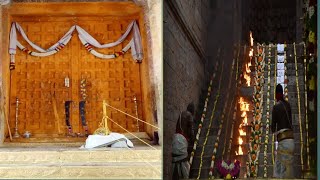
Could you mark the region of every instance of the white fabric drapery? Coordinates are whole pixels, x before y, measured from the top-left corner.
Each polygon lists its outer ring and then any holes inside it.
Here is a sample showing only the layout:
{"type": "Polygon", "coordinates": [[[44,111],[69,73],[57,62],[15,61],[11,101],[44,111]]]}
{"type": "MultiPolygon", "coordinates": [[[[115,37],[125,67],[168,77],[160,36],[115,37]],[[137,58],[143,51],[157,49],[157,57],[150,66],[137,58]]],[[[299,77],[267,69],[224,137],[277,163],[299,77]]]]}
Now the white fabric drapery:
{"type": "Polygon", "coordinates": [[[17,22],[13,22],[11,27],[10,36],[9,52],[10,56],[10,69],[14,69],[14,65],[15,61],[14,56],[16,53],[16,49],[17,47],[23,51],[28,53],[29,55],[41,57],[48,56],[52,55],[56,53],[69,43],[72,37],[72,33],[76,30],[78,32],[78,36],[81,42],[90,53],[99,58],[108,59],[112,59],[124,54],[131,48],[131,53],[134,60],[138,62],[141,62],[143,58],[143,52],[141,42],[141,37],[139,29],[136,21],[132,21],[128,26],[124,34],[116,41],[111,43],[103,44],[99,43],[98,41],[82,28],[77,25],[72,26],[66,34],[57,42],[46,50],[32,42],[27,36],[23,29],[17,22]],[[116,46],[122,43],[127,37],[132,30],[132,38],[126,46],[119,52],[115,52],[114,54],[110,54],[106,55],[98,52],[93,49],[93,47],[100,48],[108,48],[116,46]],[[21,34],[24,40],[33,48],[39,52],[31,51],[24,47],[17,39],[17,30],[21,34]]]}
{"type": "Polygon", "coordinates": [[[284,90],[285,88],[285,66],[284,62],[286,57],[284,53],[285,53],[284,50],[285,47],[284,44],[277,44],[277,54],[280,54],[278,55],[277,56],[277,84],[281,84],[283,88],[284,90]]]}

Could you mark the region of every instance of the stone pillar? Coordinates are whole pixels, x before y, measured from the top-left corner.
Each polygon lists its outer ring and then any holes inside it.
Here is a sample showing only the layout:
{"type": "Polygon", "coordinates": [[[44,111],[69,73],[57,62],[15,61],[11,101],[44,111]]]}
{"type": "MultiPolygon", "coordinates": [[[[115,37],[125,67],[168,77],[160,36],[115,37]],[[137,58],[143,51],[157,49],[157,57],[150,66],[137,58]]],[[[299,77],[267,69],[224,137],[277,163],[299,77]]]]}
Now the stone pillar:
{"type": "Polygon", "coordinates": [[[143,7],[144,15],[144,24],[146,29],[148,40],[148,47],[152,47],[148,49],[149,65],[149,72],[153,72],[149,74],[152,89],[154,92],[154,105],[153,109],[154,113],[153,115],[155,123],[161,129],[159,130],[154,129],[154,131],[158,131],[159,135],[160,144],[162,144],[161,139],[162,141],[163,127],[162,129],[163,115],[163,97],[162,90],[163,84],[162,80],[163,60],[162,62],[163,57],[162,48],[163,44],[162,33],[162,15],[161,17],[162,11],[162,0],[133,0],[136,4],[143,7]]]}

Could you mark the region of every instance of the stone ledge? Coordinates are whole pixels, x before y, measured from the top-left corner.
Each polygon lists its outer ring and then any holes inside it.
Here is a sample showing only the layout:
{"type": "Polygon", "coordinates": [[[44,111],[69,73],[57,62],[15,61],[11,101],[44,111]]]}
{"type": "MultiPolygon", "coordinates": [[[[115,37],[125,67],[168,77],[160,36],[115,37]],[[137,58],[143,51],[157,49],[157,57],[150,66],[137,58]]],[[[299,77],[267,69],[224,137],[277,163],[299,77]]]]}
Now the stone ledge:
{"type": "Polygon", "coordinates": [[[0,167],[0,177],[3,178],[40,178],[38,179],[47,178],[72,179],[126,179],[161,179],[161,165],[157,165],[152,167],[148,164],[137,166],[138,165],[133,166],[128,163],[127,166],[102,166],[98,167],[70,166],[54,166],[52,167],[48,166],[44,167],[44,166],[23,167],[19,166],[11,167],[0,167]]]}
{"type": "Polygon", "coordinates": [[[62,164],[87,162],[90,163],[101,163],[124,162],[161,162],[162,156],[161,149],[157,150],[147,150],[143,149],[139,150],[135,149],[131,150],[125,149],[108,150],[105,147],[104,151],[100,150],[99,151],[91,150],[69,150],[63,151],[55,150],[47,151],[49,150],[37,151],[0,151],[0,164],[10,164],[8,163],[17,164],[26,164],[47,163],[51,164],[58,163],[62,164]]]}

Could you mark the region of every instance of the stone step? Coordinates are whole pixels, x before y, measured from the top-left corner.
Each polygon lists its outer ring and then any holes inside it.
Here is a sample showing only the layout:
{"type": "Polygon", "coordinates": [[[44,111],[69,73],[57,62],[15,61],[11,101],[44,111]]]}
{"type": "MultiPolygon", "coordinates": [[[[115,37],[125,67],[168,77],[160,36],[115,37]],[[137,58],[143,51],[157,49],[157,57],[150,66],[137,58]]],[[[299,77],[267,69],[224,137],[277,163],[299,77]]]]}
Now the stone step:
{"type": "Polygon", "coordinates": [[[53,146],[31,147],[21,147],[9,146],[0,148],[0,177],[5,178],[33,178],[35,177],[43,179],[50,178],[76,178],[85,179],[118,178],[150,178],[152,179],[161,177],[161,163],[162,155],[160,146],[156,146],[156,151],[148,147],[136,147],[131,149],[123,148],[98,148],[90,150],[79,149],[79,147],[61,147],[53,146]]]}
{"type": "Polygon", "coordinates": [[[200,138],[205,137],[207,133],[207,132],[210,128],[209,136],[213,136],[217,135],[219,127],[218,129],[218,126],[212,126],[211,128],[205,127],[207,128],[202,128],[201,130],[201,134],[200,138]]]}
{"type": "Polygon", "coordinates": [[[45,179],[51,178],[55,179],[59,178],[60,179],[107,179],[139,179],[143,178],[152,179],[161,178],[161,163],[155,164],[151,166],[147,164],[143,163],[132,163],[118,164],[110,163],[99,166],[92,166],[82,165],[78,166],[74,165],[65,166],[55,165],[21,166],[0,166],[0,178],[28,179],[32,178],[45,179]]]}
{"type": "Polygon", "coordinates": [[[5,164],[39,164],[37,163],[46,164],[52,164],[59,163],[63,164],[70,163],[77,163],[86,162],[90,163],[113,162],[146,162],[144,161],[153,162],[158,162],[161,158],[161,149],[157,150],[148,150],[148,148],[141,149],[137,148],[134,148],[130,150],[121,148],[117,149],[111,148],[104,148],[93,150],[80,150],[77,148],[53,148],[50,150],[40,148],[19,149],[13,148],[0,148],[0,165],[5,164]]]}
{"type": "MultiPolygon", "coordinates": [[[[211,155],[208,159],[208,157],[203,157],[202,166],[202,167],[209,168],[211,163],[211,155]]],[[[193,161],[193,165],[192,165],[191,169],[195,169],[199,168],[200,162],[200,160],[201,162],[200,157],[195,157],[193,161]]]]}
{"type": "MultiPolygon", "coordinates": [[[[209,145],[214,145],[216,139],[216,135],[209,135],[208,138],[206,145],[211,146],[209,145]]],[[[197,144],[202,145],[203,145],[204,142],[206,137],[200,137],[199,139],[199,143],[197,144]]]]}
{"type": "MultiPolygon", "coordinates": [[[[210,169],[209,167],[202,167],[200,175],[200,179],[207,179],[209,177],[209,173],[210,169]]],[[[197,168],[193,169],[190,170],[190,177],[193,178],[197,178],[199,171],[199,165],[197,168]]]]}
{"type": "MultiPolygon", "coordinates": [[[[205,155],[212,155],[214,147],[214,145],[206,145],[205,150],[204,156],[205,155]]],[[[197,147],[197,152],[196,155],[197,153],[200,157],[200,154],[202,150],[203,144],[199,145],[197,147]]]]}
{"type": "MultiPolygon", "coordinates": [[[[298,178],[302,178],[301,167],[301,165],[294,165],[294,177],[298,178]]],[[[272,165],[267,165],[267,177],[273,177],[273,170],[274,166],[272,165]]],[[[263,177],[264,170],[264,166],[263,165],[259,165],[258,177],[263,177]]]]}

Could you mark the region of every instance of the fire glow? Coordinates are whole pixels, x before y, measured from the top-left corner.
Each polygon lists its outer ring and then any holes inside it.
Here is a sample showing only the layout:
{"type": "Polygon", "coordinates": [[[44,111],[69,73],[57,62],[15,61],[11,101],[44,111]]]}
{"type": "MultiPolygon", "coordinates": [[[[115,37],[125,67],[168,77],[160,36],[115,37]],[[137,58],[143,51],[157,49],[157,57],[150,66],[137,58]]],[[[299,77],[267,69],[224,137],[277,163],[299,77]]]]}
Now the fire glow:
{"type": "Polygon", "coordinates": [[[242,147],[241,146],[243,143],[243,141],[241,137],[239,137],[238,140],[239,144],[238,155],[243,155],[242,147]]]}
{"type": "Polygon", "coordinates": [[[252,32],[250,30],[250,46],[253,46],[253,40],[254,40],[252,36],[252,32]]]}
{"type": "Polygon", "coordinates": [[[243,143],[243,138],[242,140],[241,136],[246,136],[246,132],[242,129],[243,127],[243,126],[247,125],[247,112],[249,112],[249,107],[250,107],[249,103],[246,102],[243,97],[240,97],[239,102],[241,114],[242,122],[240,123],[239,130],[240,137],[238,137],[238,142],[239,144],[238,151],[236,151],[236,155],[243,155],[242,147],[241,147],[243,143]]]}
{"type": "Polygon", "coordinates": [[[244,78],[246,81],[247,86],[250,86],[251,82],[251,80],[250,76],[245,73],[244,74],[244,78]]]}
{"type": "Polygon", "coordinates": [[[246,136],[246,132],[241,129],[239,129],[240,136],[246,136]]]}
{"type": "Polygon", "coordinates": [[[238,138],[239,145],[242,145],[243,143],[243,141],[241,137],[238,138]]]}
{"type": "Polygon", "coordinates": [[[253,55],[253,50],[252,48],[249,52],[249,57],[252,57],[253,55]]]}
{"type": "Polygon", "coordinates": [[[250,61],[247,65],[246,63],[246,73],[249,73],[247,74],[251,73],[251,71],[249,67],[250,66],[251,66],[251,65],[250,61]],[[250,65],[249,64],[250,62],[250,65]]]}
{"type": "Polygon", "coordinates": [[[246,65],[245,63],[245,71],[243,75],[245,80],[246,80],[247,87],[248,86],[252,85],[251,84],[251,80],[250,75],[251,71],[250,69],[251,65],[251,61],[254,54],[253,45],[253,40],[252,33],[250,30],[250,46],[249,57],[249,61],[246,65]]]}

